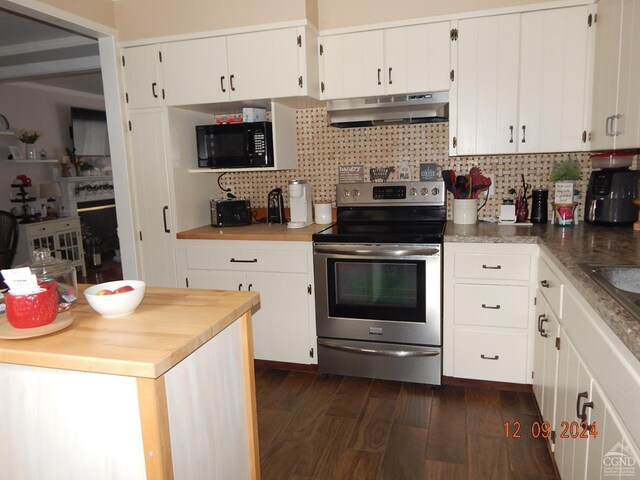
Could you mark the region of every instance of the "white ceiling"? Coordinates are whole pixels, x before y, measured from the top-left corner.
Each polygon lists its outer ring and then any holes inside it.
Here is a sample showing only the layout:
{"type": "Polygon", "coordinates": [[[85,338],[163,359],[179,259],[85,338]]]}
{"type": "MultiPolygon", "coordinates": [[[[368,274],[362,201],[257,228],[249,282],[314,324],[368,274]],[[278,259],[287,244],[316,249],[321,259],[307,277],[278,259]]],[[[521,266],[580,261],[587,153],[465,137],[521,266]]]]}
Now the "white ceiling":
{"type": "Polygon", "coordinates": [[[0,10],[0,83],[25,81],[34,82],[77,91],[102,95],[103,93],[97,40],[86,37],[63,29],[2,10],[0,10]]]}

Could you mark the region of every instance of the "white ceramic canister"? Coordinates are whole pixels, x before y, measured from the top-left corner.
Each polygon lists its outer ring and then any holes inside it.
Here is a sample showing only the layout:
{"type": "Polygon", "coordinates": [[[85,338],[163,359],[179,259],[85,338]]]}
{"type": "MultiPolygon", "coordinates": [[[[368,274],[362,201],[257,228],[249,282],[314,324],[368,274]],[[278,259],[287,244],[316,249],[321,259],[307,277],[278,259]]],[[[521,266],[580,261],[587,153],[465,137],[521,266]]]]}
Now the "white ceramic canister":
{"type": "Polygon", "coordinates": [[[332,215],[332,205],[330,201],[326,200],[320,200],[314,203],[314,211],[315,223],[320,224],[330,224],[333,222],[332,215]]]}
{"type": "Polygon", "coordinates": [[[453,208],[453,220],[454,224],[473,224],[477,223],[477,211],[478,203],[477,199],[453,199],[452,210],[453,208]]]}

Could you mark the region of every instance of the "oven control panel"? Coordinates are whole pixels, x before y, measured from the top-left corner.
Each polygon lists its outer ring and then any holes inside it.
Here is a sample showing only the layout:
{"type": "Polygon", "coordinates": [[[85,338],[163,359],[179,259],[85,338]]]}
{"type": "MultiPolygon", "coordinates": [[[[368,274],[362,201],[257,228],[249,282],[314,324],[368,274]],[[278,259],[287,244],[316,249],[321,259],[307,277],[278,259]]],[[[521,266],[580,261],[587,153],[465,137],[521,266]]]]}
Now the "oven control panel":
{"type": "Polygon", "coordinates": [[[401,182],[337,184],[337,206],[370,205],[445,205],[445,189],[443,181],[429,181],[425,182],[401,182]]]}

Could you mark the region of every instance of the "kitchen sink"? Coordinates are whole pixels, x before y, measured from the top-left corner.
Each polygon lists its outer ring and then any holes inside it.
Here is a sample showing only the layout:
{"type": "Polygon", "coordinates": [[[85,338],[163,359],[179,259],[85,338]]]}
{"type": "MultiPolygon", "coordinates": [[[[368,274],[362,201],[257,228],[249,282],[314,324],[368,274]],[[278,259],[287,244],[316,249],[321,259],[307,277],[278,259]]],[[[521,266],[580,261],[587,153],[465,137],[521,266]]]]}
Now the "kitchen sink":
{"type": "Polygon", "coordinates": [[[640,322],[640,266],[603,266],[583,264],[581,266],[589,275],[589,276],[601,286],[633,316],[640,322]]]}

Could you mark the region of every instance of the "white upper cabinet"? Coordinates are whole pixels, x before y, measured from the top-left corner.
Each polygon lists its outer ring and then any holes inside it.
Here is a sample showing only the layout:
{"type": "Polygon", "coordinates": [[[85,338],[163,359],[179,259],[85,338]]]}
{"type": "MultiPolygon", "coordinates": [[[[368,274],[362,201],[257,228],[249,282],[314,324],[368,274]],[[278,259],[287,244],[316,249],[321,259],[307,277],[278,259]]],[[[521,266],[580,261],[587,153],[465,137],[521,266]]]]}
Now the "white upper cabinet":
{"type": "Polygon", "coordinates": [[[225,37],[212,37],[212,38],[166,43],[161,45],[162,58],[163,86],[165,90],[165,103],[170,106],[220,102],[228,100],[227,54],[225,37]]]}
{"type": "Polygon", "coordinates": [[[450,26],[448,21],[439,23],[420,25],[408,27],[388,29],[384,31],[384,46],[386,93],[390,94],[426,91],[440,91],[449,89],[450,53],[450,26]]]}
{"type": "Polygon", "coordinates": [[[322,78],[321,91],[324,99],[364,97],[388,94],[394,94],[449,90],[450,53],[449,42],[450,26],[448,21],[438,23],[326,36],[321,39],[322,49],[321,68],[322,78]]]}
{"type": "Polygon", "coordinates": [[[318,98],[317,49],[317,35],[310,29],[303,26],[256,32],[165,43],[147,46],[125,48],[123,54],[123,65],[126,84],[126,97],[129,108],[140,108],[164,105],[173,106],[290,97],[307,95],[318,98]]]}
{"type": "Polygon", "coordinates": [[[299,81],[298,56],[300,48],[298,44],[298,29],[290,28],[227,36],[227,41],[229,84],[229,99],[234,100],[240,100],[274,98],[299,95],[300,86],[299,81]]]}
{"type": "Polygon", "coordinates": [[[322,49],[323,79],[321,83],[321,91],[324,99],[350,98],[372,96],[384,94],[383,63],[383,34],[381,30],[329,36],[321,39],[322,49]]]}
{"type": "Polygon", "coordinates": [[[160,48],[156,45],[150,45],[146,46],[126,48],[122,58],[122,62],[126,85],[126,91],[125,98],[128,104],[129,108],[142,108],[162,105],[164,101],[162,97],[163,91],[160,66],[160,48]]]}
{"type": "Polygon", "coordinates": [[[462,20],[458,24],[457,40],[452,43],[458,57],[451,97],[451,155],[460,155],[576,151],[588,149],[587,126],[590,122],[590,52],[589,6],[576,7],[462,20]]]}
{"type": "Polygon", "coordinates": [[[575,151],[582,150],[587,138],[587,129],[585,123],[585,114],[591,112],[586,108],[585,100],[591,98],[587,93],[588,66],[589,6],[541,11],[522,14],[521,35],[518,149],[520,153],[575,151]]]}
{"type": "Polygon", "coordinates": [[[640,147],[640,92],[638,88],[640,81],[640,0],[599,0],[596,26],[597,30],[595,53],[595,69],[593,93],[592,149],[597,150],[606,149],[635,148],[640,147]]]}
{"type": "Polygon", "coordinates": [[[520,15],[505,15],[461,20],[458,25],[457,53],[458,63],[454,78],[455,89],[450,98],[454,107],[449,112],[456,117],[457,132],[451,132],[457,139],[451,153],[461,155],[502,153],[512,153],[516,152],[517,122],[518,75],[519,34],[520,15]]]}

